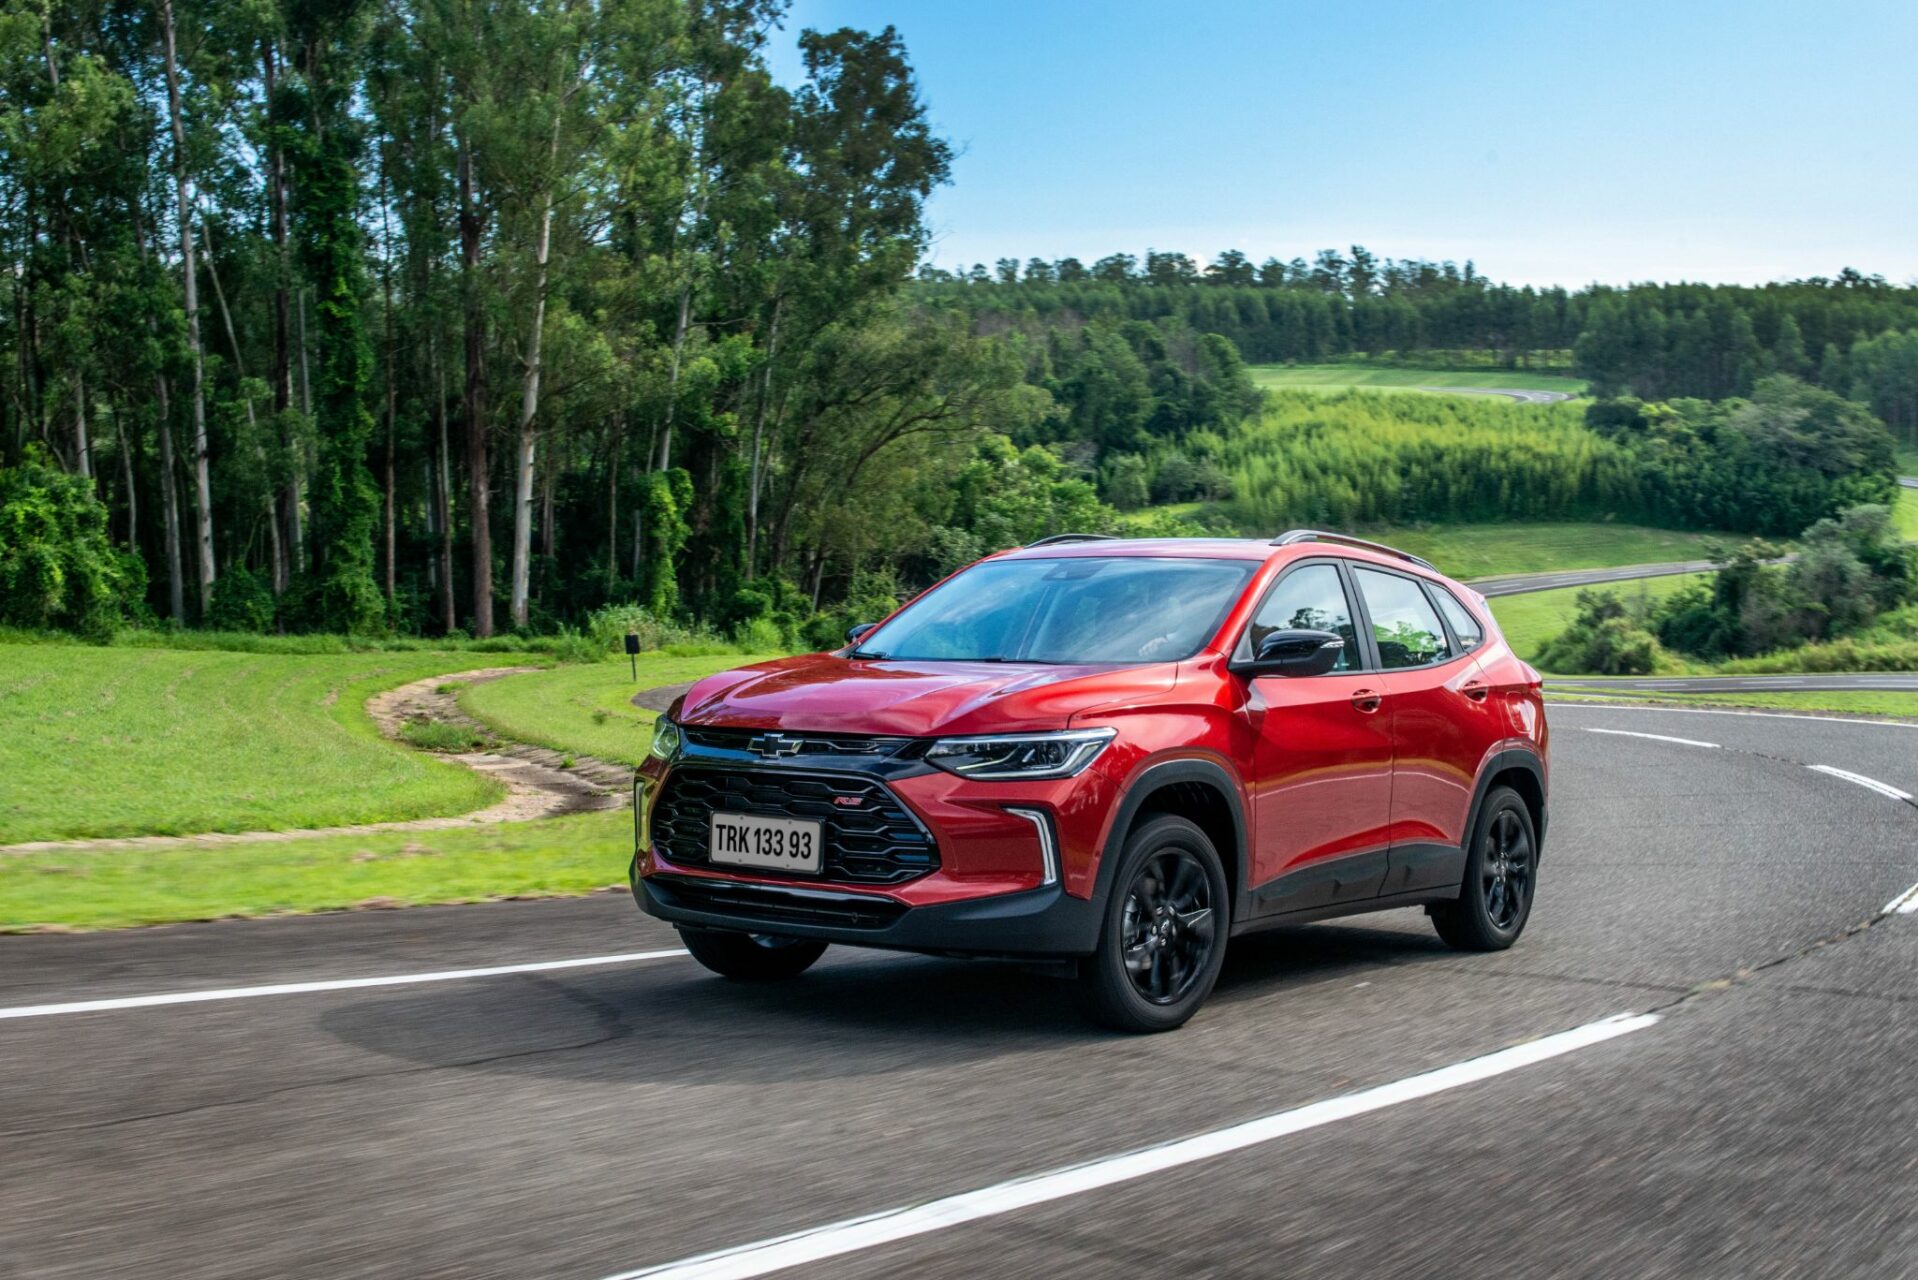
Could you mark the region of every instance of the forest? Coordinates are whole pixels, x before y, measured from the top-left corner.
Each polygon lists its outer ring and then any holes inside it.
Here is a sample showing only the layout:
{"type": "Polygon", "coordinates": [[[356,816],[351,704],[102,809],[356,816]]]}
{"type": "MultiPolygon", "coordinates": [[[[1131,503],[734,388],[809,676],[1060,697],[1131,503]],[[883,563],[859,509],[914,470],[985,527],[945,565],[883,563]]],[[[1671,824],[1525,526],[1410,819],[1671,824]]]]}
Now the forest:
{"type": "Polygon", "coordinates": [[[1892,446],[1876,418],[1918,434],[1918,291],[1857,274],[1756,289],[1680,285],[1538,291],[1492,284],[1473,268],[1324,252],[1311,263],[1154,253],[943,272],[925,265],[927,197],[950,178],[952,146],[932,130],[904,42],[895,30],[801,31],[804,78],[782,85],[766,62],[785,0],[74,0],[6,0],[0,28],[0,625],[104,632],[120,626],[476,637],[580,627],[606,607],[784,644],[825,642],[850,618],[996,548],[1061,530],[1226,531],[1313,520],[1492,519],[1574,511],[1777,534],[1888,492],[1892,446]],[[1261,395],[1245,363],[1351,354],[1384,360],[1576,367],[1609,399],[1593,410],[1261,395]]]}
{"type": "Polygon", "coordinates": [[[1224,336],[1254,363],[1323,361],[1358,354],[1426,367],[1563,369],[1590,380],[1594,394],[1715,399],[1748,395],[1766,375],[1786,374],[1863,401],[1905,440],[1918,444],[1918,289],[1846,268],[1835,276],[1751,286],[1680,283],[1540,288],[1493,283],[1468,263],[1389,259],[1355,245],[1347,252],[1325,249],[1311,259],[1253,261],[1243,252],[1227,249],[1203,267],[1183,252],[1114,253],[1091,262],[1004,259],[956,273],[925,265],[917,275],[916,295],[968,312],[989,328],[1074,325],[1086,319],[1175,320],[1199,332],[1224,336]]]}

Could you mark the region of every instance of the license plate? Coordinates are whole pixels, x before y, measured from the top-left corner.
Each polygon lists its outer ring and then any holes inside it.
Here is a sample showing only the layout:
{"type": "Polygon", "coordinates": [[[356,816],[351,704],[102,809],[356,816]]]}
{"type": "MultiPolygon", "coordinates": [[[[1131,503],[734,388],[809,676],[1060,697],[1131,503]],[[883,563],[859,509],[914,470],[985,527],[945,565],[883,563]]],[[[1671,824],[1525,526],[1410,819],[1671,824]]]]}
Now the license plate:
{"type": "Polygon", "coordinates": [[[721,812],[713,812],[709,834],[709,859],[715,863],[816,874],[821,870],[821,824],[817,822],[721,812]]]}

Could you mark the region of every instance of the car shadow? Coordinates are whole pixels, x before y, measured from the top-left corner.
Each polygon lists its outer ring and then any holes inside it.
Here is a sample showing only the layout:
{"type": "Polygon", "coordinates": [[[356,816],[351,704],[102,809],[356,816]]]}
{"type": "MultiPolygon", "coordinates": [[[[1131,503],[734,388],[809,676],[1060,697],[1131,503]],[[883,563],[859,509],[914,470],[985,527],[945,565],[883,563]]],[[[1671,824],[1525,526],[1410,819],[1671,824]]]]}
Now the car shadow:
{"type": "MultiPolygon", "coordinates": [[[[362,1050],[425,1067],[565,1078],[706,1084],[758,1083],[767,1079],[833,1080],[992,1060],[1077,1044],[1108,1043],[1113,1037],[1079,1018],[1066,985],[1014,965],[843,950],[796,982],[756,985],[723,981],[686,959],[561,974],[533,974],[373,994],[330,1009],[320,1020],[322,1030],[362,1050]]],[[[1385,929],[1324,925],[1252,935],[1234,940],[1213,1001],[1226,1007],[1346,975],[1435,960],[1445,952],[1436,939],[1385,929]]]]}

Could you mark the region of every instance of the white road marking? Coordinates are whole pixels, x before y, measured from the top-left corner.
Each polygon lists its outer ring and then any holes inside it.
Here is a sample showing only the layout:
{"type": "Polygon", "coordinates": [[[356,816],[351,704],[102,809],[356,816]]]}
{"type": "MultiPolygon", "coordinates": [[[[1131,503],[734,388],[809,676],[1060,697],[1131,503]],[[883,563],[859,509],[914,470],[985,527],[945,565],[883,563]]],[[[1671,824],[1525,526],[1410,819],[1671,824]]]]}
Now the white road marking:
{"type": "Polygon", "coordinates": [[[1666,735],[1584,726],[1585,731],[1604,735],[1623,736],[1653,740],[1682,745],[1720,750],[1720,744],[1666,735]]]}
{"type": "Polygon", "coordinates": [[[1881,910],[1881,915],[1918,913],[1918,884],[1915,884],[1890,902],[1881,910]]]}
{"type": "Polygon", "coordinates": [[[0,1020],[50,1016],[263,997],[453,981],[507,975],[626,964],[687,955],[684,949],[661,950],[456,970],[350,979],[330,980],[180,992],[0,1008],[0,1020]]]}
{"type": "Polygon", "coordinates": [[[1653,1026],[1658,1014],[1617,1016],[1401,1080],[1157,1146],[1023,1178],[913,1206],[902,1207],[660,1265],[621,1273],[608,1280],[742,1280],[836,1257],[1125,1182],[1481,1081],[1653,1026]]]}
{"type": "Polygon", "coordinates": [[[1755,718],[1774,718],[1854,725],[1867,725],[1918,730],[1918,722],[1881,720],[1855,717],[1825,716],[1785,712],[1772,712],[1736,709],[1637,705],[1626,703],[1597,703],[1551,698],[1548,692],[1548,699],[1554,707],[1564,710],[1627,711],[1646,713],[1736,716],[1755,718]]]}
{"type": "Polygon", "coordinates": [[[1810,770],[1841,779],[1896,800],[1909,801],[1913,798],[1911,794],[1891,785],[1857,773],[1831,766],[1819,764],[1806,765],[1810,770]]]}

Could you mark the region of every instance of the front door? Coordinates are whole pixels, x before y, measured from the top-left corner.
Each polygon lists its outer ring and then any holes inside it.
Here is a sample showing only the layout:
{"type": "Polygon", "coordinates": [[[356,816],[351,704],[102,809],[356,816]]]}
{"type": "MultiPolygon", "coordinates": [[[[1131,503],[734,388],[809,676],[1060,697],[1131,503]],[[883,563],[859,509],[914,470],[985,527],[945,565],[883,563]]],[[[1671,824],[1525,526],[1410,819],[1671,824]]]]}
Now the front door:
{"type": "Polygon", "coordinates": [[[1367,669],[1343,575],[1332,559],[1294,565],[1269,591],[1240,644],[1241,657],[1249,657],[1264,634],[1279,628],[1308,628],[1335,632],[1347,641],[1338,668],[1324,676],[1261,675],[1251,678],[1247,705],[1255,737],[1249,789],[1252,803],[1254,915],[1296,911],[1376,896],[1385,876],[1392,775],[1391,715],[1378,673],[1367,669]]]}

